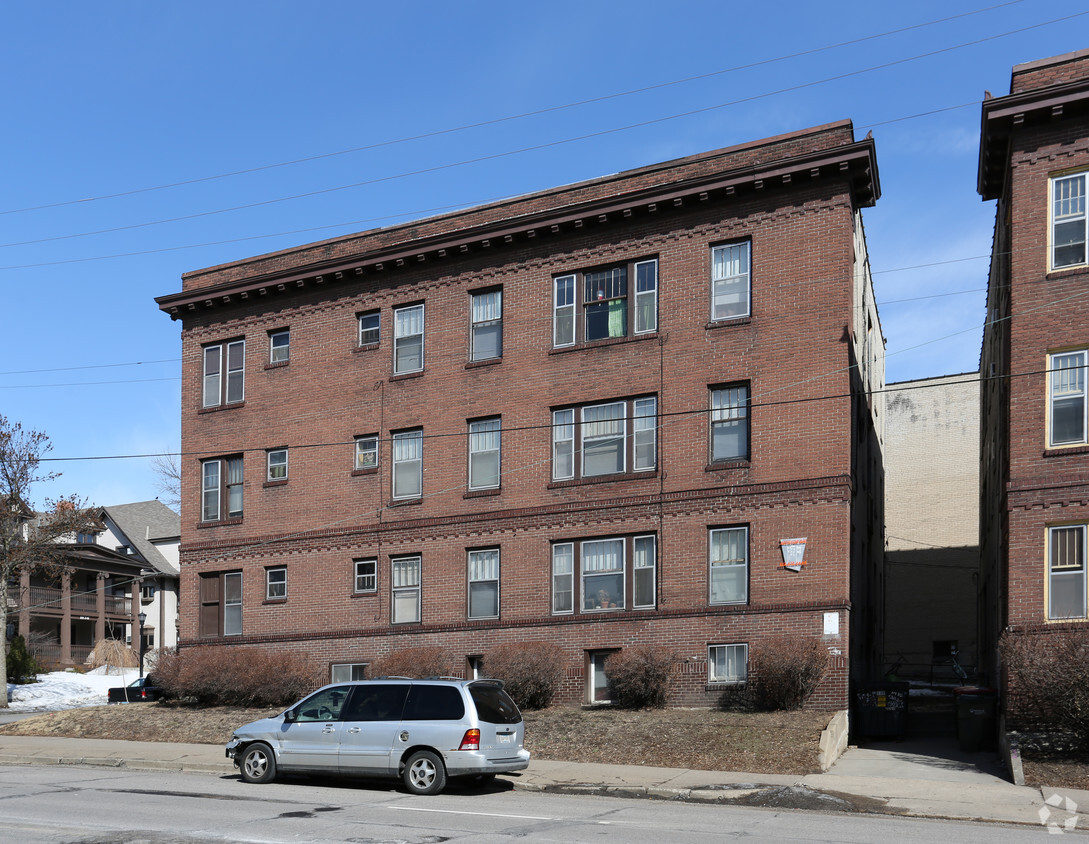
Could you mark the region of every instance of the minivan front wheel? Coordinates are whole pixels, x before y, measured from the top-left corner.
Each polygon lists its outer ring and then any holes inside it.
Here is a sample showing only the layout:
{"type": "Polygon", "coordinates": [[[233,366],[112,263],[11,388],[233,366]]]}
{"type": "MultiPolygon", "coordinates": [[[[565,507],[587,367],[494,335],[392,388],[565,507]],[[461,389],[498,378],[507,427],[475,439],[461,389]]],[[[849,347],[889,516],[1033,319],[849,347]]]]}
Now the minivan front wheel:
{"type": "Polygon", "coordinates": [[[272,750],[268,745],[261,743],[255,743],[246,748],[240,761],[239,767],[242,779],[247,782],[260,784],[272,781],[276,774],[276,761],[272,750]]]}
{"type": "Polygon", "coordinates": [[[438,755],[430,751],[421,750],[414,753],[409,757],[405,765],[403,776],[403,780],[408,790],[415,794],[426,795],[432,795],[440,793],[446,785],[446,772],[442,761],[438,755]]]}

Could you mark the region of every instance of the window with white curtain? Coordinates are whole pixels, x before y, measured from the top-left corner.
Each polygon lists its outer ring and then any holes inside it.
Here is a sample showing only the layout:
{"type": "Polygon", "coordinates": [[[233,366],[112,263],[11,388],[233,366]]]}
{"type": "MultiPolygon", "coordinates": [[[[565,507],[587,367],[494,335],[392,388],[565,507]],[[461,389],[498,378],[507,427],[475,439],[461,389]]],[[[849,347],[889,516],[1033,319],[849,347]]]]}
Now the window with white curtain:
{"type": "Polygon", "coordinates": [[[470,359],[474,362],[502,357],[502,290],[471,294],[471,342],[470,359]]]}
{"type": "Polygon", "coordinates": [[[747,681],[748,644],[724,644],[722,645],[709,645],[708,650],[708,683],[718,683],[739,684],[747,681]]]}
{"type": "Polygon", "coordinates": [[[604,476],[632,472],[650,471],[656,469],[657,428],[657,401],[655,397],[645,397],[553,411],[552,429],[553,437],[553,480],[604,476]]]}
{"type": "Polygon", "coordinates": [[[554,614],[580,613],[621,610],[629,606],[638,609],[653,609],[656,603],[657,544],[655,535],[637,535],[559,542],[552,544],[552,606],[554,614]]]}
{"type": "Polygon", "coordinates": [[[1049,402],[1048,407],[1049,421],[1048,442],[1053,446],[1084,444],[1087,440],[1087,410],[1086,379],[1087,351],[1076,351],[1049,355],[1048,359],[1049,379],[1049,402]]]}
{"type": "Polygon", "coordinates": [[[392,605],[392,623],[420,622],[421,617],[420,604],[421,556],[397,557],[391,560],[392,605]]]}
{"type": "Polygon", "coordinates": [[[400,432],[392,434],[393,468],[393,499],[419,498],[422,494],[422,455],[423,433],[420,429],[410,431],[400,432]]]}
{"type": "Polygon", "coordinates": [[[1086,618],[1086,525],[1063,525],[1048,527],[1048,618],[1053,620],[1086,618]]]}
{"type": "Polygon", "coordinates": [[[1051,178],[1051,269],[1087,265],[1087,242],[1089,238],[1089,217],[1086,202],[1088,173],[1080,173],[1051,178]]]}
{"type": "Polygon", "coordinates": [[[711,461],[748,460],[750,455],[749,410],[749,389],[747,384],[739,384],[710,390],[710,423],[711,461]]]}
{"type": "Polygon", "coordinates": [[[712,604],[746,603],[748,599],[748,527],[729,527],[709,530],[710,578],[710,600],[712,604]]]}
{"type": "Polygon", "coordinates": [[[424,304],[394,309],[394,375],[422,371],[424,367],[424,304]]]}
{"type": "Polygon", "coordinates": [[[653,333],[658,329],[658,259],[649,259],[556,276],[553,280],[553,344],[556,348],[583,343],[653,333]]]}
{"type": "Polygon", "coordinates": [[[473,618],[495,618],[499,616],[500,549],[488,549],[468,551],[468,617],[473,618]]]}
{"type": "Polygon", "coordinates": [[[744,317],[750,315],[750,244],[745,242],[712,247],[711,307],[711,320],[716,321],[744,317]]]}
{"type": "Polygon", "coordinates": [[[469,426],[469,480],[468,485],[470,490],[497,489],[500,485],[501,420],[497,418],[472,422],[469,426]]]}

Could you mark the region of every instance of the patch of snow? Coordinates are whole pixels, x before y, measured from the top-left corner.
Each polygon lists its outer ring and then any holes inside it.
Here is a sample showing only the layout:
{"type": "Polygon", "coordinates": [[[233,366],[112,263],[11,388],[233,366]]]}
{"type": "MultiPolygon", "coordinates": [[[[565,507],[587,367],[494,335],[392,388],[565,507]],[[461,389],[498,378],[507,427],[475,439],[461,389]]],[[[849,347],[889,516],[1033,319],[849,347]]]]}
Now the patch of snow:
{"type": "Polygon", "coordinates": [[[138,669],[108,669],[116,673],[107,673],[107,667],[100,667],[84,673],[59,671],[38,675],[38,682],[29,684],[7,684],[9,709],[13,711],[51,711],[107,704],[107,689],[126,685],[138,678],[138,669]]]}

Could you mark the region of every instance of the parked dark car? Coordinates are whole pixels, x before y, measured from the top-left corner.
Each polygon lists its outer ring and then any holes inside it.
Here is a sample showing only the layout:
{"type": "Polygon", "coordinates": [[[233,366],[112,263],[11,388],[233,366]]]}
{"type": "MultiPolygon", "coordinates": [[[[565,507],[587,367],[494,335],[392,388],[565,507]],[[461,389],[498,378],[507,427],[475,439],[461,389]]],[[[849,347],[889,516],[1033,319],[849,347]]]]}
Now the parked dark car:
{"type": "Polygon", "coordinates": [[[156,683],[155,679],[151,677],[142,677],[123,687],[108,688],[107,703],[117,703],[151,701],[159,700],[162,696],[163,691],[156,683]]]}

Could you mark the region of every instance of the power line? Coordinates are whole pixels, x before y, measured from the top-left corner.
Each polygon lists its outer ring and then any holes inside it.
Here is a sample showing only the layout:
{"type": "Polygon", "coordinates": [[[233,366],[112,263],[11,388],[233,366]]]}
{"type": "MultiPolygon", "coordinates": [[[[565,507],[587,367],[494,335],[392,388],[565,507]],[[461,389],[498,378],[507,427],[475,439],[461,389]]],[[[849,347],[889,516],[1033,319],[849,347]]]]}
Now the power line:
{"type": "Polygon", "coordinates": [[[938,19],[780,56],[655,84],[529,111],[360,146],[207,176],[97,196],[0,211],[0,216],[68,206],[130,196],[254,173],[421,140],[428,139],[504,123],[667,88],[829,51],[985,13],[1024,2],[1023,0],[1010,1],[938,19]]]}
{"type": "Polygon", "coordinates": [[[53,242],[113,233],[196,219],[260,207],[418,176],[543,150],[672,121],[782,94],[789,93],[929,58],[1050,25],[1089,15],[1089,10],[986,37],[892,61],[722,103],[557,140],[475,157],[469,159],[376,177],[352,183],[218,209],[109,228],[0,244],[0,248],[7,248],[53,242]]]}

